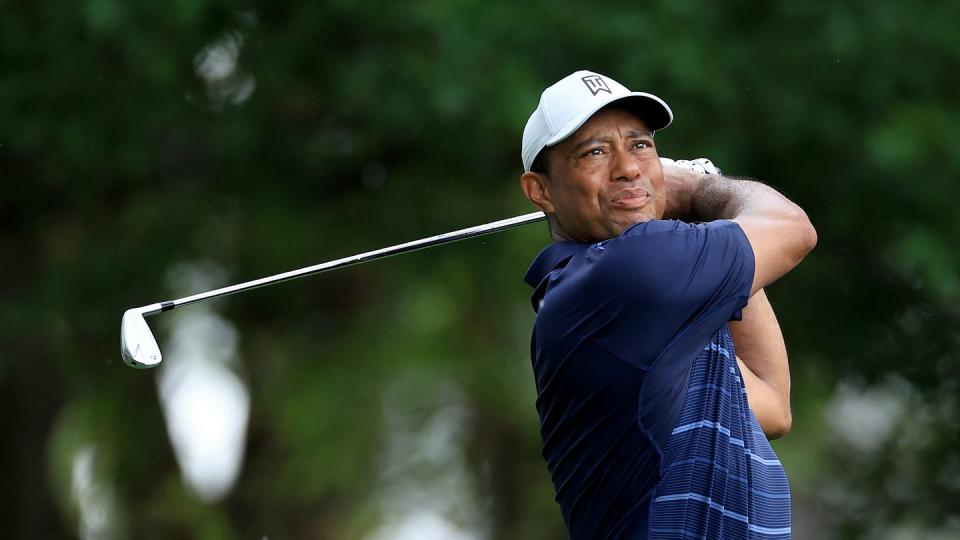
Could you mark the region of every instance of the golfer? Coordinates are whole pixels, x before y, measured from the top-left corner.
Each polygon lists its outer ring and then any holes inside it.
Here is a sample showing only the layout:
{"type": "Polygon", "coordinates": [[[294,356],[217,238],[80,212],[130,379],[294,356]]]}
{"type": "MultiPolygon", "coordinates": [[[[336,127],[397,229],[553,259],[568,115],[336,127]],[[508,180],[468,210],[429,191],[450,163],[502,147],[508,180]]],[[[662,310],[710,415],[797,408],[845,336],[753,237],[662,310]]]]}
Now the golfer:
{"type": "Polygon", "coordinates": [[[579,70],[545,90],[523,133],[521,189],[534,206],[546,213],[553,241],[533,262],[524,278],[534,289],[532,300],[536,316],[531,350],[543,449],[565,525],[573,539],[708,538],[790,538],[790,493],[783,467],[767,441],[790,429],[789,374],[782,334],[762,289],[794,268],[816,244],[816,233],[803,210],[770,187],[757,182],[720,176],[709,161],[677,162],[659,158],[653,134],[672,123],[672,110],[655,95],[630,91],[612,79],[593,72],[579,70]]]}

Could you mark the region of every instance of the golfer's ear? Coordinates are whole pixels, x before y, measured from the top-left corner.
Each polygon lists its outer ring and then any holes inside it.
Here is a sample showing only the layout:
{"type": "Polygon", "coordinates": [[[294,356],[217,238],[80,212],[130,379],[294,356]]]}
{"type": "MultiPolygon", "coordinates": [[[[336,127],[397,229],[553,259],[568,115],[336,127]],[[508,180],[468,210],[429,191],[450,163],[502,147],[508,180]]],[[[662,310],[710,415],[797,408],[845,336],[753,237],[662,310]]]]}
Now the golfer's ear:
{"type": "Polygon", "coordinates": [[[525,172],[520,178],[521,189],[530,202],[540,210],[546,213],[554,213],[554,207],[551,200],[546,176],[540,173],[530,172],[525,172]]]}

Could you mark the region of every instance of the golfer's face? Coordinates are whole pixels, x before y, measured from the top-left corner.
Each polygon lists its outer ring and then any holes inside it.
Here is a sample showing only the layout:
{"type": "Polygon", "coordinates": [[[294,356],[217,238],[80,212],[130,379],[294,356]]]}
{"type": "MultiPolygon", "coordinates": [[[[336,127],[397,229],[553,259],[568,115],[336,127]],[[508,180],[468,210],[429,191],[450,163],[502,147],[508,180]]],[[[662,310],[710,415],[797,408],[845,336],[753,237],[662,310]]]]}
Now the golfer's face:
{"type": "Polygon", "coordinates": [[[550,154],[550,169],[549,192],[554,208],[558,234],[570,240],[585,242],[594,242],[614,237],[633,224],[662,217],[666,202],[663,181],[663,171],[654,144],[653,135],[643,121],[630,112],[620,109],[605,109],[598,112],[573,135],[553,148],[550,154]]]}

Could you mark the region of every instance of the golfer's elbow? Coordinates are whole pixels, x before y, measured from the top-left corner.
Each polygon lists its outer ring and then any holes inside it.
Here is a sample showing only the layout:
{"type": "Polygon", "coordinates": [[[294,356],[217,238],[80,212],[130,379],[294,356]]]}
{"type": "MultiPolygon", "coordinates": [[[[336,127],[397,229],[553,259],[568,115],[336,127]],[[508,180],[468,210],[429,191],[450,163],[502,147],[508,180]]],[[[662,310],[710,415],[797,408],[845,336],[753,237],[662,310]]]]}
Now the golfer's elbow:
{"type": "Polygon", "coordinates": [[[792,427],[792,414],[789,402],[789,394],[783,395],[777,392],[775,388],[767,383],[759,385],[753,384],[753,388],[747,387],[747,395],[750,406],[763,433],[770,440],[781,438],[788,434],[792,427]]]}
{"type": "Polygon", "coordinates": [[[790,431],[792,427],[792,414],[788,406],[783,414],[778,415],[777,418],[768,421],[766,426],[764,426],[764,433],[767,438],[771,440],[781,438],[787,435],[790,431]]]}
{"type": "Polygon", "coordinates": [[[797,205],[791,203],[791,207],[786,213],[785,217],[789,224],[794,239],[793,244],[793,249],[796,265],[813,250],[817,244],[818,238],[817,232],[805,211],[797,205]]]}
{"type": "Polygon", "coordinates": [[[816,230],[805,211],[798,208],[802,216],[803,226],[802,239],[804,255],[808,254],[816,247],[818,240],[818,235],[816,230]]]}

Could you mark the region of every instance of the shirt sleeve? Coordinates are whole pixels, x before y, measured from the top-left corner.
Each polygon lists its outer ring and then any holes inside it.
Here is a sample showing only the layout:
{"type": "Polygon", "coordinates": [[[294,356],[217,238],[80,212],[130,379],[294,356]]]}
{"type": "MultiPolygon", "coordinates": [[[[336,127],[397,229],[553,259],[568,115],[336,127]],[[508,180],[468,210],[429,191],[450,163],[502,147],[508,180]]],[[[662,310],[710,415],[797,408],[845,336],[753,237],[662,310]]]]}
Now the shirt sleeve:
{"type": "MultiPolygon", "coordinates": [[[[632,262],[628,271],[630,286],[622,282],[629,305],[624,312],[634,314],[634,319],[624,322],[633,327],[635,352],[648,370],[638,398],[638,425],[662,454],[681,410],[693,360],[709,342],[712,336],[731,319],[739,319],[749,299],[754,273],[754,255],[748,240],[739,225],[730,221],[717,221],[695,225],[677,222],[672,229],[661,231],[630,230],[622,236],[621,255],[632,262]]],[[[622,333],[629,330],[629,326],[621,328],[615,342],[621,347],[628,343],[622,333]]],[[[619,332],[611,332],[607,336],[616,336],[619,332]]]]}
{"type": "Polygon", "coordinates": [[[599,340],[601,345],[637,365],[648,367],[671,347],[690,341],[702,344],[728,321],[740,319],[742,310],[749,298],[754,275],[754,258],[752,248],[739,225],[731,221],[715,221],[698,224],[675,222],[655,222],[645,227],[635,226],[605,246],[599,245],[587,254],[596,258],[596,282],[604,284],[600,296],[608,299],[617,311],[616,321],[599,340]]]}

